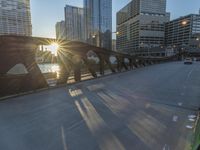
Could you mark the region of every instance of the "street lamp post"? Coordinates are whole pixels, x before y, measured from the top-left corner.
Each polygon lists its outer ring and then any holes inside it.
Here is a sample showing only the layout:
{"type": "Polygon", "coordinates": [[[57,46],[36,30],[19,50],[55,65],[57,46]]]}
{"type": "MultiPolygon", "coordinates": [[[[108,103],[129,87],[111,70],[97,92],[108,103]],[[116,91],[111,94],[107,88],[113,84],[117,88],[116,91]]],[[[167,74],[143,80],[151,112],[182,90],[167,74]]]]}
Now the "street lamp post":
{"type": "Polygon", "coordinates": [[[95,45],[95,41],[96,35],[92,35],[92,41],[93,45],[95,45]]]}
{"type": "Polygon", "coordinates": [[[148,39],[148,58],[150,55],[150,41],[148,39]]]}
{"type": "MultiPolygon", "coordinates": [[[[119,35],[119,32],[117,31],[111,33],[114,34],[119,35]]],[[[113,49],[113,46],[112,47],[113,49]]]]}
{"type": "Polygon", "coordinates": [[[114,32],[111,33],[117,35],[115,36],[119,35],[119,32],[118,31],[116,31],[114,32]]]}
{"type": "Polygon", "coordinates": [[[197,47],[200,48],[200,38],[198,36],[196,39],[198,47],[197,45],[197,47]]]}
{"type": "Polygon", "coordinates": [[[183,26],[187,25],[188,21],[187,20],[183,20],[181,23],[182,27],[183,26]]]}
{"type": "Polygon", "coordinates": [[[117,31],[111,33],[118,35],[120,33],[117,31]]]}

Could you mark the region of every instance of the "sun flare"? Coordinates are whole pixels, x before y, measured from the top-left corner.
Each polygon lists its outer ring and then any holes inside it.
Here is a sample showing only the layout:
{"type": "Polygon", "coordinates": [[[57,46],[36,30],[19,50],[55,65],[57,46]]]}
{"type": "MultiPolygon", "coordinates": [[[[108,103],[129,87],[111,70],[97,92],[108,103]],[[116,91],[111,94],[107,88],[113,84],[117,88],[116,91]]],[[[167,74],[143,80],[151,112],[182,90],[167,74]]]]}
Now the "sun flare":
{"type": "Polygon", "coordinates": [[[49,48],[49,49],[53,55],[54,54],[56,56],[57,56],[57,52],[59,48],[59,44],[54,42],[54,43],[51,44],[49,48]]]}

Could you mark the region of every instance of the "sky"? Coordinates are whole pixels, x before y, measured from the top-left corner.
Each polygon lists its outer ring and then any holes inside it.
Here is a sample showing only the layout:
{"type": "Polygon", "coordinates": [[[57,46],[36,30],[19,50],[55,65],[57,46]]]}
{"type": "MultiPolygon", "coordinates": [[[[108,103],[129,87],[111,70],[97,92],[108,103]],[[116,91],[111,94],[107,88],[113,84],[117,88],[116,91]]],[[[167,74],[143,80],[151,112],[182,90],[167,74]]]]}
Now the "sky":
{"type": "MultiPolygon", "coordinates": [[[[66,4],[82,7],[83,5],[83,0],[31,0],[31,10],[32,20],[33,32],[33,36],[55,38],[55,26],[56,22],[63,20],[64,20],[64,8],[66,4]]],[[[171,12],[171,19],[174,19],[178,17],[193,13],[197,13],[199,12],[200,4],[200,0],[167,0],[167,12],[171,12]]],[[[113,0],[113,16],[113,32],[116,31],[116,12],[118,11],[131,1],[132,0],[113,0]]]]}

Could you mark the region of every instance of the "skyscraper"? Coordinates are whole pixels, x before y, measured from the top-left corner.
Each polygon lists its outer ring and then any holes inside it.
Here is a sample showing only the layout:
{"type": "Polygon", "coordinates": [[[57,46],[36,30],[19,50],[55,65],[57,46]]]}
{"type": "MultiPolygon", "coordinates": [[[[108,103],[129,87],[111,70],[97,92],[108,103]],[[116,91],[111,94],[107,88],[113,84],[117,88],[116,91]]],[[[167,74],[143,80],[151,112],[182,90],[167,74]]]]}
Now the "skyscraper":
{"type": "Polygon", "coordinates": [[[57,22],[56,25],[56,38],[59,39],[66,39],[66,32],[65,21],[59,21],[61,22],[57,22]]]}
{"type": "Polygon", "coordinates": [[[117,32],[119,33],[117,36],[117,50],[123,52],[132,54],[136,54],[140,53],[141,50],[146,48],[157,47],[164,45],[164,37],[165,29],[164,24],[170,20],[170,14],[166,12],[166,0],[132,0],[130,3],[120,10],[117,14],[117,32]]]}
{"type": "Polygon", "coordinates": [[[18,35],[31,36],[32,34],[31,16],[30,9],[30,0],[0,0],[0,35],[6,35],[11,34],[18,35]]]}
{"type": "Polygon", "coordinates": [[[74,6],[66,5],[65,10],[65,27],[66,39],[69,40],[82,41],[82,42],[86,41],[84,39],[84,33],[85,35],[84,28],[83,8],[76,7],[74,6]]]}
{"type": "Polygon", "coordinates": [[[166,46],[171,47],[184,47],[188,46],[193,47],[199,47],[198,43],[197,39],[200,34],[200,14],[188,14],[190,15],[183,16],[166,23],[165,28],[165,41],[166,46]]]}
{"type": "Polygon", "coordinates": [[[84,0],[84,9],[85,29],[85,33],[86,31],[85,37],[86,41],[90,44],[105,48],[111,50],[112,48],[112,0],[84,0]]]}

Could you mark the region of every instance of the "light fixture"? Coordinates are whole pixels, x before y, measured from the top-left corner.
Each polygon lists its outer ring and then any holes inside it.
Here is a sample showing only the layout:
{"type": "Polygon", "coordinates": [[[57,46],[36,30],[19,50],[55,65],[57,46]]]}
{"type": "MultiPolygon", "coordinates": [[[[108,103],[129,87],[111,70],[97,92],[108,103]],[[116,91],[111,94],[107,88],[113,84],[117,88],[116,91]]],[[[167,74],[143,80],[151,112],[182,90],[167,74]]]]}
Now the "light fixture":
{"type": "Polygon", "coordinates": [[[184,26],[188,23],[187,20],[185,20],[180,23],[184,26]]]}

